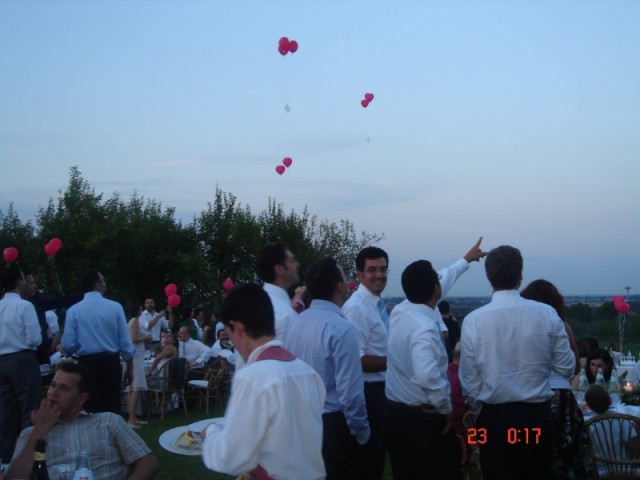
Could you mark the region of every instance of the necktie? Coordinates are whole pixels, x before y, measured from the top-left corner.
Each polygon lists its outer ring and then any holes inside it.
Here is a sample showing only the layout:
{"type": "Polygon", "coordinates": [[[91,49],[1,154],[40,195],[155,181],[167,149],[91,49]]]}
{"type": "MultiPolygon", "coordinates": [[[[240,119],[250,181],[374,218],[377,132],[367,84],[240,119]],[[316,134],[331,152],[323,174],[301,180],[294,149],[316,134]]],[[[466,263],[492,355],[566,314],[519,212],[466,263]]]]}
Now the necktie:
{"type": "Polygon", "coordinates": [[[388,330],[389,326],[389,320],[387,311],[385,303],[382,299],[378,299],[377,306],[381,317],[386,329],[388,330]]]}
{"type": "Polygon", "coordinates": [[[181,343],[181,353],[180,357],[182,358],[186,358],[185,355],[185,351],[186,347],[185,346],[185,342],[181,343]]]}

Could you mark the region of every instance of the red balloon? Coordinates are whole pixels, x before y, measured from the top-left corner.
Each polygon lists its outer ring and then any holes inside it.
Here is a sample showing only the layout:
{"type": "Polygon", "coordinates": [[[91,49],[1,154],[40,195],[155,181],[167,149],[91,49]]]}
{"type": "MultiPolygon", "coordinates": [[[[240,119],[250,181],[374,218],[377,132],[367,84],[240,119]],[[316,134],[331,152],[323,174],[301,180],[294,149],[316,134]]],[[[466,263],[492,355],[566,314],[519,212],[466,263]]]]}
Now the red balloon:
{"type": "Polygon", "coordinates": [[[55,237],[53,237],[49,242],[49,243],[58,247],[59,249],[62,245],[62,242],[59,238],[55,237]]]}
{"type": "Polygon", "coordinates": [[[18,257],[19,253],[18,249],[14,247],[8,247],[3,250],[3,256],[5,260],[7,263],[11,263],[15,261],[18,257]]]}
{"type": "Polygon", "coordinates": [[[45,254],[49,257],[54,257],[58,250],[55,245],[50,242],[45,245],[44,250],[45,254]]]}
{"type": "Polygon", "coordinates": [[[355,290],[357,285],[355,281],[350,281],[348,284],[348,289],[351,291],[355,290]]]}
{"type": "Polygon", "coordinates": [[[366,93],[364,96],[365,100],[367,100],[367,102],[371,102],[374,98],[374,94],[370,93],[366,93]]]}
{"type": "Polygon", "coordinates": [[[360,102],[363,108],[367,108],[368,104],[369,106],[369,101],[368,101],[365,99],[364,99],[360,102]]]}
{"type": "Polygon", "coordinates": [[[286,167],[288,168],[289,167],[292,165],[292,160],[290,157],[286,157],[282,160],[282,164],[286,167]]]}
{"type": "Polygon", "coordinates": [[[179,295],[175,294],[168,296],[168,298],[167,303],[169,307],[173,308],[177,307],[180,303],[181,299],[179,295]]]}
{"type": "Polygon", "coordinates": [[[279,165],[275,167],[276,172],[280,175],[282,175],[285,171],[285,167],[283,165],[279,165]]]}
{"type": "Polygon", "coordinates": [[[287,50],[289,49],[290,42],[288,38],[285,36],[284,36],[279,39],[278,46],[287,50]]]}
{"type": "Polygon", "coordinates": [[[625,302],[625,300],[624,296],[618,295],[620,296],[613,296],[612,299],[614,304],[623,303],[625,302]]]}
{"type": "Polygon", "coordinates": [[[294,40],[291,40],[288,45],[288,51],[291,53],[295,53],[298,49],[298,42],[294,40]]]}
{"type": "Polygon", "coordinates": [[[164,291],[166,296],[169,297],[176,294],[177,290],[177,288],[176,284],[172,283],[170,283],[166,285],[164,291]]]}
{"type": "Polygon", "coordinates": [[[623,314],[629,313],[630,309],[630,305],[625,302],[621,302],[623,303],[617,303],[614,305],[617,312],[623,314]]]}
{"type": "Polygon", "coordinates": [[[278,48],[279,53],[283,56],[287,55],[288,51],[288,49],[287,48],[279,47],[278,48]]]}
{"type": "Polygon", "coordinates": [[[234,285],[234,283],[232,279],[228,278],[223,282],[222,286],[224,290],[228,291],[232,289],[234,285]]]}

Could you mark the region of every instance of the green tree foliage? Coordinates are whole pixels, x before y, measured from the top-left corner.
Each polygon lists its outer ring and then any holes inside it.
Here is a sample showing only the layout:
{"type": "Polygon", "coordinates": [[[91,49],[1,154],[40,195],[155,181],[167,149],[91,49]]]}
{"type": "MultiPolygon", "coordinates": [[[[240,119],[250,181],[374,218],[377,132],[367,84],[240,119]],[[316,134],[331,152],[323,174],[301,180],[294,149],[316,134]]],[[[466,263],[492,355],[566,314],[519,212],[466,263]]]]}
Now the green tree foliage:
{"type": "Polygon", "coordinates": [[[237,201],[235,196],[216,188],[211,202],[188,226],[175,219],[175,209],[134,194],[125,202],[116,192],[106,200],[83,179],[78,167],[70,168],[69,183],[65,191],[60,191],[57,201],[51,200],[36,214],[36,225],[21,221],[10,204],[6,214],[0,211],[0,239],[2,247],[15,246],[20,250],[20,265],[28,265],[45,291],[49,293],[59,293],[57,278],[64,293],[79,291],[79,280],[83,272],[90,268],[99,269],[107,278],[108,296],[124,303],[129,299],[153,295],[163,306],[164,286],[170,282],[176,283],[183,301],[181,308],[196,305],[217,309],[222,298],[222,283],[228,276],[236,282],[255,281],[255,255],[264,244],[283,241],[290,247],[302,264],[301,273],[312,262],[324,256],[335,256],[343,266],[348,276],[354,276],[354,261],[357,251],[364,246],[380,241],[384,236],[365,232],[357,234],[354,225],[348,219],[333,223],[326,220],[320,221],[305,208],[300,214],[293,211],[286,213],[282,205],[270,198],[266,210],[257,215],[237,201]],[[47,258],[42,248],[53,236],[63,240],[63,247],[54,258],[47,258]]]}

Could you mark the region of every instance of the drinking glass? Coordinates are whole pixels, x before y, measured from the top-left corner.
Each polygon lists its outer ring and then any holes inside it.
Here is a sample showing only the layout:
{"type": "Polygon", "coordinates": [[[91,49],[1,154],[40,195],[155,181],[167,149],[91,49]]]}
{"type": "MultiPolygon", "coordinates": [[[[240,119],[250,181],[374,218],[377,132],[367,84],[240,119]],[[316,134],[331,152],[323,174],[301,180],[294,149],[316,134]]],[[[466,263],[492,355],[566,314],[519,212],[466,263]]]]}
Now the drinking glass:
{"type": "Polygon", "coordinates": [[[56,471],[58,472],[57,480],[72,480],[74,473],[75,469],[75,465],[71,464],[64,464],[56,467],[56,471]]]}

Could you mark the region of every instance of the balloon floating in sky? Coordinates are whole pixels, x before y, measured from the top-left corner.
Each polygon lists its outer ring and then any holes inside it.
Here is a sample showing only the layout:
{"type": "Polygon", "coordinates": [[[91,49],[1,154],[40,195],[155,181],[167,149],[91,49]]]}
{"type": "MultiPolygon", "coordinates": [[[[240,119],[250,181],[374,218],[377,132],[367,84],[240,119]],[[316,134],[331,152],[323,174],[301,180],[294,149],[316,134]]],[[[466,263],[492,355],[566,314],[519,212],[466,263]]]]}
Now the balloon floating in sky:
{"type": "Polygon", "coordinates": [[[363,108],[367,108],[371,101],[373,101],[374,97],[374,94],[372,93],[365,93],[364,98],[360,103],[363,108]]]}
{"type": "Polygon", "coordinates": [[[8,247],[3,250],[3,256],[6,262],[10,264],[14,262],[18,257],[19,253],[18,249],[14,247],[8,247]]]}
{"type": "Polygon", "coordinates": [[[282,164],[275,167],[276,172],[280,175],[282,175],[286,170],[288,168],[292,165],[293,161],[290,157],[286,157],[282,159],[282,164]]]}
{"type": "Polygon", "coordinates": [[[59,250],[62,246],[62,242],[59,238],[55,237],[54,237],[45,245],[44,249],[45,253],[48,257],[52,257],[56,255],[59,250]]]}
{"type": "Polygon", "coordinates": [[[298,49],[299,46],[297,41],[293,40],[289,40],[286,36],[280,38],[278,42],[278,51],[283,57],[289,53],[295,53],[298,49]]]}

